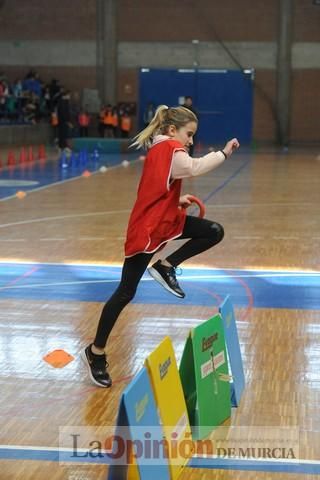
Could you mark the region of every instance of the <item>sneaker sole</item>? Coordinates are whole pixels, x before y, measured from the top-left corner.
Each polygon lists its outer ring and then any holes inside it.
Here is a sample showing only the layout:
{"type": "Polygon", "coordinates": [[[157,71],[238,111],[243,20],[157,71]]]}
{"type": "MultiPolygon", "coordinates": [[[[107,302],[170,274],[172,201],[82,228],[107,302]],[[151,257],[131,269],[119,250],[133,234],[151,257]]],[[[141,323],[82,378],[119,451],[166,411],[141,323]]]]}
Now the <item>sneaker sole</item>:
{"type": "Polygon", "coordinates": [[[110,388],[112,384],[108,385],[109,386],[100,383],[96,381],[91,372],[90,364],[89,364],[85,351],[85,349],[84,349],[80,352],[80,356],[82,360],[85,364],[87,368],[89,376],[92,382],[96,385],[102,388],[110,388]]]}
{"type": "Polygon", "coordinates": [[[162,276],[159,274],[157,270],[152,267],[151,267],[147,269],[150,275],[168,291],[179,298],[184,298],[184,296],[180,295],[169,287],[167,283],[163,280],[162,276]]]}

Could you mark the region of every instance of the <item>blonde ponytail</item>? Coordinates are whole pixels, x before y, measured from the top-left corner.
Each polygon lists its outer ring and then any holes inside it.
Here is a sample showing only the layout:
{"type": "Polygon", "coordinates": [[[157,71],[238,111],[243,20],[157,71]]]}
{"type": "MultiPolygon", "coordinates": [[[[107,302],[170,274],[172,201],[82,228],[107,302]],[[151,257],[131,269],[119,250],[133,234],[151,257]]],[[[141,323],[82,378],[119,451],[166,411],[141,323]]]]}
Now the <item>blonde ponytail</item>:
{"type": "Polygon", "coordinates": [[[168,106],[164,105],[160,105],[157,109],[153,117],[148,126],[144,129],[137,135],[133,138],[134,142],[129,147],[144,148],[149,148],[152,142],[152,139],[156,133],[160,130],[162,123],[163,125],[165,115],[168,110],[168,106]]]}
{"type": "Polygon", "coordinates": [[[178,129],[190,122],[198,123],[198,120],[195,114],[190,110],[182,106],[168,108],[166,105],[160,105],[157,109],[149,125],[136,136],[133,138],[134,142],[129,146],[139,148],[148,148],[151,146],[153,137],[157,134],[166,134],[170,126],[173,125],[178,129]]]}

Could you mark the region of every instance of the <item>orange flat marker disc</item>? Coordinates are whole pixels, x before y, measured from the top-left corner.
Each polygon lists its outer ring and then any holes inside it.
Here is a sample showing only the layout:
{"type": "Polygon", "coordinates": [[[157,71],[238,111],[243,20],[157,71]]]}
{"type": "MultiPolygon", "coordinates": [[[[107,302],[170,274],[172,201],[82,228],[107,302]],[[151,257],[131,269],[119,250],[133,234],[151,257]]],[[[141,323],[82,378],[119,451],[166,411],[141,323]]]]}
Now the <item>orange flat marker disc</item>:
{"type": "Polygon", "coordinates": [[[43,360],[50,364],[52,367],[57,368],[62,368],[64,367],[72,361],[74,360],[74,357],[65,351],[60,349],[58,349],[48,353],[45,357],[44,355],[43,360]]]}
{"type": "Polygon", "coordinates": [[[23,191],[18,191],[16,194],[17,198],[22,199],[26,197],[26,193],[23,191]]]}

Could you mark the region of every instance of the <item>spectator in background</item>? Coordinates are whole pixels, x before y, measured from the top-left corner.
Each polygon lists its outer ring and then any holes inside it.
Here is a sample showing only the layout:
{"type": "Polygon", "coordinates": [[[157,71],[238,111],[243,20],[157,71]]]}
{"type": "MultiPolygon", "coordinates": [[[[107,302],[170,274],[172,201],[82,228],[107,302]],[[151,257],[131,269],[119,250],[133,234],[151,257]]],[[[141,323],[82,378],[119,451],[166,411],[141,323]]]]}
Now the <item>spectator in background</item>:
{"type": "Polygon", "coordinates": [[[106,137],[109,138],[113,138],[113,121],[112,108],[111,104],[108,104],[105,109],[104,116],[104,132],[106,137]]]}
{"type": "Polygon", "coordinates": [[[16,120],[21,119],[22,115],[22,109],[25,102],[25,99],[21,79],[16,79],[12,87],[12,93],[16,100],[16,107],[17,113],[16,120]]]}
{"type": "Polygon", "coordinates": [[[53,111],[56,106],[57,106],[59,99],[61,95],[61,91],[62,89],[60,84],[58,80],[54,79],[52,79],[50,85],[49,83],[50,103],[50,111],[53,111]]]}
{"type": "Polygon", "coordinates": [[[152,102],[149,102],[145,110],[143,115],[144,127],[146,128],[149,124],[154,116],[155,110],[154,106],[152,102]]]}
{"type": "Polygon", "coordinates": [[[113,134],[114,138],[117,138],[118,136],[119,118],[118,120],[118,111],[117,107],[113,107],[112,112],[112,117],[113,125],[112,123],[113,129],[113,134]]]}
{"type": "Polygon", "coordinates": [[[26,102],[23,108],[24,119],[33,124],[34,124],[38,122],[40,117],[40,106],[39,97],[33,93],[31,93],[28,97],[26,102]]]}
{"type": "Polygon", "coordinates": [[[185,100],[183,106],[191,111],[197,116],[197,113],[193,106],[193,100],[191,96],[185,96],[185,100]]]}
{"type": "Polygon", "coordinates": [[[46,109],[49,113],[51,109],[51,102],[50,89],[48,85],[45,85],[44,89],[43,90],[43,98],[45,102],[46,106],[46,109]]]}
{"type": "MultiPolygon", "coordinates": [[[[74,91],[71,95],[70,102],[70,106],[71,122],[73,122],[77,123],[77,120],[80,113],[83,109],[82,105],[81,104],[80,95],[78,91],[74,91]]],[[[88,107],[86,104],[84,107],[84,111],[88,111],[88,107]]]]}
{"type": "Polygon", "coordinates": [[[88,137],[88,129],[90,122],[90,117],[87,111],[88,110],[81,110],[78,116],[78,122],[80,137],[88,137]]]}
{"type": "Polygon", "coordinates": [[[58,116],[57,109],[55,109],[55,110],[51,112],[51,124],[53,133],[54,143],[57,144],[58,142],[59,133],[58,132],[58,116]]]}
{"type": "Polygon", "coordinates": [[[22,97],[23,91],[22,87],[22,83],[20,79],[16,79],[12,87],[12,92],[14,96],[18,99],[21,97],[22,97]]]}
{"type": "Polygon", "coordinates": [[[128,138],[131,128],[131,119],[127,111],[124,111],[123,115],[121,117],[120,123],[121,133],[121,137],[124,138],[128,138]]]}
{"type": "Polygon", "coordinates": [[[42,92],[41,82],[37,73],[31,70],[26,76],[24,80],[23,81],[23,90],[33,93],[37,96],[40,97],[42,92]]]}
{"type": "Polygon", "coordinates": [[[58,102],[57,110],[58,116],[58,132],[59,148],[63,150],[70,148],[68,141],[70,137],[70,131],[72,127],[70,109],[70,91],[63,91],[61,96],[58,102]]]}
{"type": "MultiPolygon", "coordinates": [[[[25,76],[23,80],[17,78],[14,82],[10,83],[7,78],[4,72],[0,72],[0,116],[4,123],[37,123],[43,120],[50,122],[51,118],[51,112],[55,110],[62,93],[62,89],[58,80],[54,79],[48,84],[41,82],[38,73],[31,69],[25,76]]],[[[79,111],[78,107],[76,113],[72,117],[72,109],[71,112],[71,119],[77,119],[79,111]]]]}
{"type": "Polygon", "coordinates": [[[9,95],[7,99],[6,106],[6,107],[8,118],[9,121],[13,121],[17,120],[18,116],[17,101],[16,97],[13,95],[9,95]]]}

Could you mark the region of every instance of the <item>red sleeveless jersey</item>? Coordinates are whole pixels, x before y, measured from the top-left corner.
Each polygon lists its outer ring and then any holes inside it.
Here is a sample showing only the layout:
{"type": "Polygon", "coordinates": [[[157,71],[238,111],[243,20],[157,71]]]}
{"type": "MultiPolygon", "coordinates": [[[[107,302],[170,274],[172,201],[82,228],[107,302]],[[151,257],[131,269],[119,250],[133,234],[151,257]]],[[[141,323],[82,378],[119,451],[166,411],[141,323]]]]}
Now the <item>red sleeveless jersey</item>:
{"type": "Polygon", "coordinates": [[[179,201],[181,190],[181,180],[171,180],[171,174],[172,162],[174,153],[179,150],[185,150],[179,141],[168,139],[155,144],[150,149],[145,160],[144,167],[137,194],[137,198],[130,217],[127,232],[127,237],[125,245],[125,256],[130,257],[138,253],[152,253],[156,251],[168,241],[178,237],[182,234],[186,217],[186,213],[184,209],[179,208],[179,201]]]}

